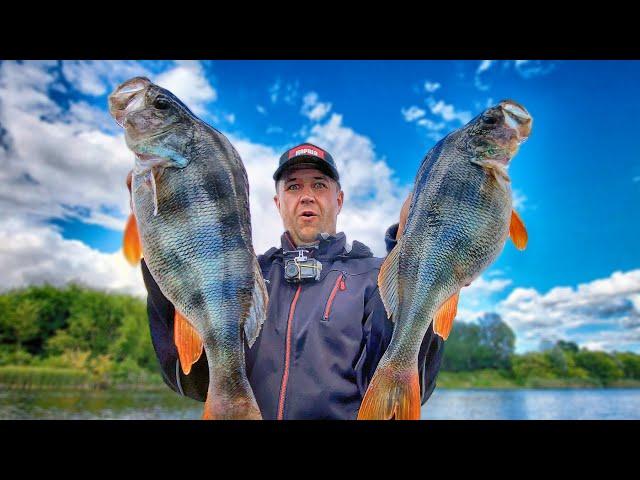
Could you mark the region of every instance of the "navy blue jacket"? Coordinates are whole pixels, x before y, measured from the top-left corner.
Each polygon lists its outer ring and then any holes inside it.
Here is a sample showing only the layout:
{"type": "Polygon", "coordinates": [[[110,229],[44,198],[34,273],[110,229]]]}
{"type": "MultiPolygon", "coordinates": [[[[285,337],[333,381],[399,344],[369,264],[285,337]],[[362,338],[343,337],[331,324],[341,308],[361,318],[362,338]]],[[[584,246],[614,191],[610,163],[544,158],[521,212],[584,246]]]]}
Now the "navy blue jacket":
{"type": "MultiPolygon", "coordinates": [[[[379,361],[391,339],[393,324],[388,320],[377,288],[377,276],[383,259],[374,257],[368,247],[357,241],[349,245],[343,232],[320,241],[319,248],[307,254],[323,263],[320,281],[300,284],[290,284],[285,280],[283,270],[284,250],[294,250],[285,233],[281,238],[282,248],[272,248],[258,258],[269,292],[268,314],[259,337],[251,348],[245,345],[247,375],[264,419],[355,419],[362,399],[379,361]]],[[[148,310],[152,341],[160,363],[164,380],[175,391],[201,401],[205,400],[208,383],[208,369],[205,355],[193,366],[189,376],[182,373],[173,339],[173,305],[163,296],[143,261],[142,267],[144,280],[148,291],[148,310]]],[[[433,391],[442,358],[444,341],[429,328],[419,352],[419,375],[423,405],[433,391]]],[[[389,228],[386,235],[387,252],[395,245],[397,224],[389,228]]]]}

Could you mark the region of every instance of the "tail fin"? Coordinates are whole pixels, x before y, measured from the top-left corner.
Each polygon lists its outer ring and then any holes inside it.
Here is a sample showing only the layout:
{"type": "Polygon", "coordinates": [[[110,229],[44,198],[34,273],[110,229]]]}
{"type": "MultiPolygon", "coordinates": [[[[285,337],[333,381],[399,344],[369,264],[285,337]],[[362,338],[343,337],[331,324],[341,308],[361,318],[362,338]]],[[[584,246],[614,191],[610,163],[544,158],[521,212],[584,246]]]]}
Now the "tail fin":
{"type": "Polygon", "coordinates": [[[260,411],[253,396],[242,396],[231,399],[217,395],[212,395],[210,390],[206,399],[202,420],[263,420],[260,411]]]}
{"type": "Polygon", "coordinates": [[[384,366],[379,365],[363,399],[358,416],[358,420],[387,420],[391,419],[402,420],[418,420],[420,416],[420,388],[417,368],[399,370],[388,364],[384,366]]]}

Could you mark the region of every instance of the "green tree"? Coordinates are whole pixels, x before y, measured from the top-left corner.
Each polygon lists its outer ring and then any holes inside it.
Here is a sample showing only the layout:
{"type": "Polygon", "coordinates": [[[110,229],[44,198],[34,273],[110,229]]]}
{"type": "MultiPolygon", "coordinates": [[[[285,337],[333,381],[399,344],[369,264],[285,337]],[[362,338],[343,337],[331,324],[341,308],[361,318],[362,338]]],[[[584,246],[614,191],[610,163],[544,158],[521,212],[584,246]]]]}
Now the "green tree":
{"type": "Polygon", "coordinates": [[[575,356],[576,364],[588,372],[592,376],[602,381],[605,385],[624,376],[624,371],[620,364],[616,361],[615,357],[607,353],[598,351],[589,351],[583,348],[575,356]]]}
{"type": "Polygon", "coordinates": [[[625,378],[636,379],[640,379],[640,355],[635,354],[630,352],[624,352],[620,353],[616,352],[615,355],[616,360],[622,365],[623,370],[625,378]]]}

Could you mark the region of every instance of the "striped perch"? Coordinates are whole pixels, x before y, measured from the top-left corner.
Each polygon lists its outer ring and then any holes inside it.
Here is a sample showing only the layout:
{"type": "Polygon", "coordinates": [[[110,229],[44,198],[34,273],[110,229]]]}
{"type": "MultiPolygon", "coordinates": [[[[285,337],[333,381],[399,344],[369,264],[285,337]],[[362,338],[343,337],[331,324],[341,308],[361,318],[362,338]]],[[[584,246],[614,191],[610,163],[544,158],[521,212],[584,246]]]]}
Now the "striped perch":
{"type": "Polygon", "coordinates": [[[267,292],[252,245],[248,180],[241,158],[225,136],[199,119],[173,94],[142,77],[135,77],[118,86],[109,97],[109,112],[124,129],[127,146],[135,153],[136,158],[132,181],[132,215],[125,232],[125,254],[133,264],[142,256],[162,292],[176,308],[174,331],[182,369],[186,374],[204,351],[209,365],[209,385],[203,419],[262,419],[246,375],[244,357],[244,340],[251,346],[258,335],[266,314],[267,292]]]}
{"type": "Polygon", "coordinates": [[[456,314],[459,292],[481,274],[500,255],[509,234],[519,250],[525,248],[527,236],[523,223],[512,208],[512,192],[506,168],[521,144],[530,134],[532,118],[524,108],[513,101],[505,100],[485,111],[465,126],[449,134],[428,152],[417,173],[413,190],[402,209],[396,244],[381,267],[378,279],[380,293],[388,315],[394,323],[394,331],[388,348],[381,359],[363,399],[358,419],[418,419],[420,415],[420,389],[417,361],[420,346],[432,321],[434,332],[446,340],[456,314]]]}

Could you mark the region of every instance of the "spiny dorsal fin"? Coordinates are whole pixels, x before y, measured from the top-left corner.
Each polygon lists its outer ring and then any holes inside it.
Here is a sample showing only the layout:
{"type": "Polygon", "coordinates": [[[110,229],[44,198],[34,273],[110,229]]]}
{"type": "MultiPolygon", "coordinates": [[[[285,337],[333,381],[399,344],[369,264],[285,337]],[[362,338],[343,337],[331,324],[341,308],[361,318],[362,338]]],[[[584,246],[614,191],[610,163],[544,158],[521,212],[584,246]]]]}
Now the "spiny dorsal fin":
{"type": "Polygon", "coordinates": [[[184,373],[189,374],[192,366],[200,357],[203,351],[203,343],[195,329],[183,315],[177,310],[175,310],[174,321],[174,342],[177,348],[181,367],[184,373]]]}
{"type": "Polygon", "coordinates": [[[457,306],[459,298],[459,292],[451,296],[448,300],[444,302],[434,317],[434,325],[433,329],[435,333],[442,337],[445,341],[447,339],[451,331],[457,310],[457,306]]]}
{"type": "Polygon", "coordinates": [[[378,284],[381,297],[388,317],[394,322],[397,316],[399,302],[398,293],[398,270],[399,256],[402,246],[402,239],[400,239],[392,250],[388,255],[381,266],[378,278],[378,284]]]}
{"type": "Polygon", "coordinates": [[[512,209],[511,220],[509,229],[509,233],[512,240],[517,249],[522,250],[526,247],[528,240],[528,234],[524,224],[521,218],[514,209],[513,211],[512,209]]]}
{"type": "Polygon", "coordinates": [[[128,218],[123,237],[123,252],[125,257],[130,264],[135,266],[139,262],[142,257],[142,249],[135,217],[132,212],[128,218]]]}
{"type": "Polygon", "coordinates": [[[244,332],[249,347],[251,347],[257,338],[266,317],[268,302],[268,293],[266,287],[257,258],[254,257],[254,285],[252,294],[251,305],[248,316],[244,324],[244,332]]]}

